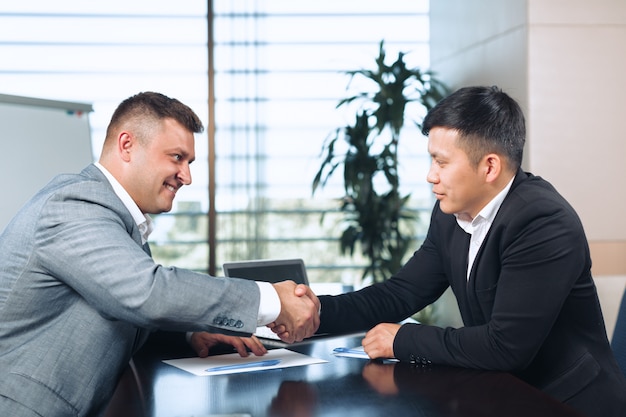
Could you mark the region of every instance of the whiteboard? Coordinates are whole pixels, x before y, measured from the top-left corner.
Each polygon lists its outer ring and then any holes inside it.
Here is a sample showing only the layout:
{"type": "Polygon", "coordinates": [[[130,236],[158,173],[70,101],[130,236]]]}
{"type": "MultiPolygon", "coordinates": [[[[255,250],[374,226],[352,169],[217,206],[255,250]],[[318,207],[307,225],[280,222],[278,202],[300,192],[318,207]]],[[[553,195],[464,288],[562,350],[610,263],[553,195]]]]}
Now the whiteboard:
{"type": "Polygon", "coordinates": [[[0,165],[0,177],[5,191],[0,199],[0,233],[25,202],[56,175],[60,173],[78,173],[93,160],[89,114],[93,110],[91,104],[59,101],[0,94],[0,143],[4,156],[0,165]]]}

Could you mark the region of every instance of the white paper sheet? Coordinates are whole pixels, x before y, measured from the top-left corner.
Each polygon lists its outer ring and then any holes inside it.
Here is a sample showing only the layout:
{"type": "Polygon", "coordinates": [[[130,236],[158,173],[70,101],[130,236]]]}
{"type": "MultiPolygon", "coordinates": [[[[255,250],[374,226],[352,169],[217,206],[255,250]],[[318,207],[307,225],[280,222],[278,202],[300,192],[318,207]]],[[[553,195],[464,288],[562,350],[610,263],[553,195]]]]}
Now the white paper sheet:
{"type": "Polygon", "coordinates": [[[275,369],[307,365],[328,362],[325,360],[319,359],[285,349],[269,350],[266,355],[258,357],[253,355],[243,358],[237,353],[212,356],[204,358],[188,358],[167,360],[163,360],[164,363],[199,376],[219,375],[275,369]],[[216,367],[260,362],[275,359],[281,360],[279,364],[270,366],[257,366],[217,371],[207,371],[207,369],[216,367]]]}

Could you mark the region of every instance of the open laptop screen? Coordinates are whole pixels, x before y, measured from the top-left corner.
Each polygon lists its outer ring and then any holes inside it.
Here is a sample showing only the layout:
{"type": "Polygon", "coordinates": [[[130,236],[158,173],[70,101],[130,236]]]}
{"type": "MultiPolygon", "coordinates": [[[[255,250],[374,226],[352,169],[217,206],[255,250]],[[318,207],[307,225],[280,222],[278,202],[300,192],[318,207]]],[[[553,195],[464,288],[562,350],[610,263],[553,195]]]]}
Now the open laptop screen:
{"type": "Polygon", "coordinates": [[[309,285],[305,267],[302,259],[279,259],[275,260],[259,260],[228,262],[223,264],[224,275],[228,277],[234,277],[274,283],[287,280],[291,280],[299,284],[309,285]]]}

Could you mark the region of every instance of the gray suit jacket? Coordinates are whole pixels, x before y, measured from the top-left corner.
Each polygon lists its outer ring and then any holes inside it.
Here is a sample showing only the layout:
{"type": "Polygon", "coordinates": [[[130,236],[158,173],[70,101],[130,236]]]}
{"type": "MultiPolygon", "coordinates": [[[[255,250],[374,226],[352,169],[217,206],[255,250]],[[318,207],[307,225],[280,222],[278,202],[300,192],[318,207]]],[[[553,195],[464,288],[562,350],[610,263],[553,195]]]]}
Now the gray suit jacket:
{"type": "MultiPolygon", "coordinates": [[[[256,328],[259,303],[258,286],[252,281],[211,277],[185,270],[157,265],[142,247],[140,234],[131,216],[98,168],[90,165],[78,175],[62,175],[55,178],[27,203],[0,236],[0,395],[11,398],[45,417],[100,415],[111,396],[119,376],[133,354],[145,340],[149,330],[159,329],[183,331],[202,330],[243,335],[252,333],[256,328]]],[[[16,417],[13,410],[4,410],[0,404],[0,415],[16,417]]]]}

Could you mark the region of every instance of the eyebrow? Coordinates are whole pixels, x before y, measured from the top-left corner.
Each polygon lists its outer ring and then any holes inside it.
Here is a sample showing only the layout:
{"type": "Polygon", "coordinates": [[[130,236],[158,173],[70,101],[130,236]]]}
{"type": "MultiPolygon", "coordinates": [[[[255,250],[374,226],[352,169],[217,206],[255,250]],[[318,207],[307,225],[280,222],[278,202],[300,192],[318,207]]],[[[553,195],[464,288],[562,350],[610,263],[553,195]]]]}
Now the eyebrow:
{"type": "Polygon", "coordinates": [[[428,152],[429,154],[432,158],[443,157],[442,153],[437,151],[432,151],[431,153],[430,149],[428,152]]]}

